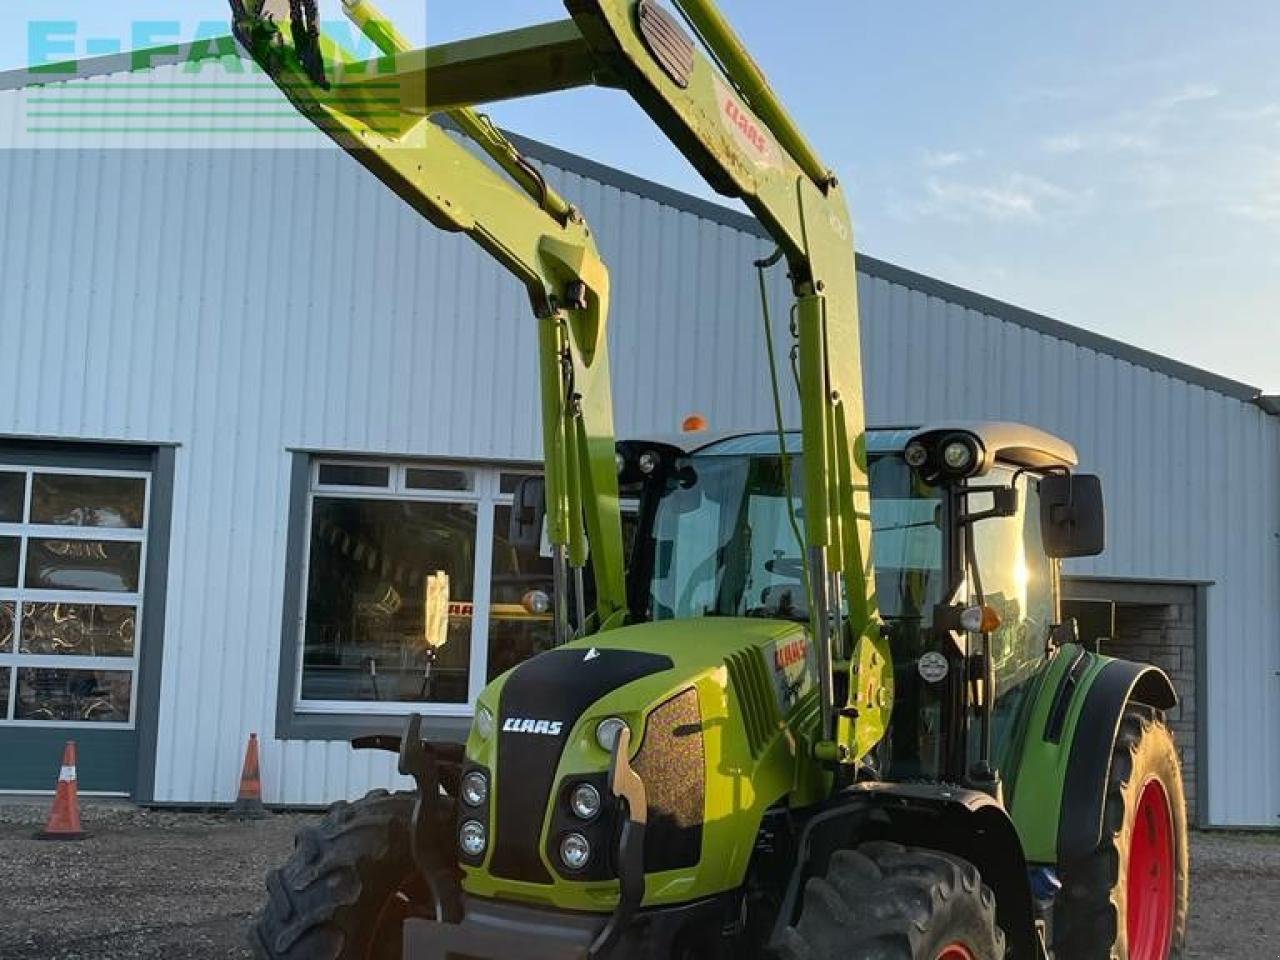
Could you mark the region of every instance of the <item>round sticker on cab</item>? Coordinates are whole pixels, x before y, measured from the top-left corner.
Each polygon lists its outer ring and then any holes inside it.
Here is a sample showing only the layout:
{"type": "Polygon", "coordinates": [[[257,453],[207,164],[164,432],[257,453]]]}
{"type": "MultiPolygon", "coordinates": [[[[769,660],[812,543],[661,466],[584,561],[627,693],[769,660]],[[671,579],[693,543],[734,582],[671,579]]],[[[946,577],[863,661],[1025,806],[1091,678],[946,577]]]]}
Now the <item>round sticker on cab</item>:
{"type": "Polygon", "coordinates": [[[933,683],[939,682],[945,678],[949,671],[949,665],[945,655],[936,651],[929,651],[920,657],[918,663],[918,670],[921,676],[926,682],[933,683]]]}

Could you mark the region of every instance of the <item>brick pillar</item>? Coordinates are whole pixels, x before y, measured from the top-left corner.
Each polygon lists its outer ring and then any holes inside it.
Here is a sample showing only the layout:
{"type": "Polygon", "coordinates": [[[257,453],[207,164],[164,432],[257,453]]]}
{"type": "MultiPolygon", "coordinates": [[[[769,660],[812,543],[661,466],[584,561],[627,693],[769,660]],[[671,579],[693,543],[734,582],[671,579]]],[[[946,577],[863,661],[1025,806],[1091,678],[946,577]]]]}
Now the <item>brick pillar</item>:
{"type": "Polygon", "coordinates": [[[1194,601],[1163,604],[1132,604],[1123,602],[1116,605],[1116,636],[1102,643],[1102,652],[1109,655],[1152,664],[1165,670],[1171,678],[1179,696],[1179,703],[1167,716],[1179,748],[1188,809],[1194,817],[1196,773],[1196,658],[1195,639],[1196,613],[1194,601]]]}

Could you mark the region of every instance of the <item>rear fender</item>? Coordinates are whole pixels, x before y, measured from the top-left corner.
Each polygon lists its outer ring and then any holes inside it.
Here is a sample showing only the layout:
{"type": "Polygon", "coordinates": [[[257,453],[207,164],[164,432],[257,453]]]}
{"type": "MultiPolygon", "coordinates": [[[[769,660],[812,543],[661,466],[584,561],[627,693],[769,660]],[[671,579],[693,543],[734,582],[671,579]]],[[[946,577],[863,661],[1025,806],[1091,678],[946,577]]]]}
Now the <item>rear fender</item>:
{"type": "Polygon", "coordinates": [[[1113,660],[1107,663],[1084,695],[1084,706],[1072,737],[1062,797],[1062,805],[1057,838],[1059,862],[1075,860],[1096,850],[1101,840],[1105,798],[1113,750],[1125,709],[1134,702],[1163,712],[1177,705],[1177,696],[1171,681],[1163,671],[1154,666],[1121,660],[1113,660]]]}
{"type": "Polygon", "coordinates": [[[1074,645],[1065,646],[1047,669],[1019,735],[1021,748],[1005,779],[1009,785],[1009,807],[1028,860],[1037,864],[1056,864],[1094,851],[1101,838],[1105,790],[1114,745],[1124,711],[1133,702],[1164,712],[1177,704],[1177,697],[1168,675],[1154,666],[1101,656],[1074,645]]]}

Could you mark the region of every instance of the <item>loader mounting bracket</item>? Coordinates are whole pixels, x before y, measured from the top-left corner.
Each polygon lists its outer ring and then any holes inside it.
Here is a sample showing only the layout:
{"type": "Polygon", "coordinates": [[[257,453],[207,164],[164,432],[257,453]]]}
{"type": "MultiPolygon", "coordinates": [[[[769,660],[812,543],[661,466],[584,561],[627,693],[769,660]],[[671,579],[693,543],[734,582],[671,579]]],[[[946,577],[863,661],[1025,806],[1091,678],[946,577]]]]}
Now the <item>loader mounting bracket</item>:
{"type": "Polygon", "coordinates": [[[361,737],[351,741],[353,749],[377,749],[399,753],[398,771],[403,775],[413,777],[417,787],[413,816],[410,828],[413,859],[436,896],[442,918],[447,922],[457,923],[462,917],[462,896],[451,840],[453,833],[453,798],[457,795],[463,752],[462,745],[428,743],[421,739],[422,715],[413,714],[408,718],[403,736],[380,734],[361,737]]]}

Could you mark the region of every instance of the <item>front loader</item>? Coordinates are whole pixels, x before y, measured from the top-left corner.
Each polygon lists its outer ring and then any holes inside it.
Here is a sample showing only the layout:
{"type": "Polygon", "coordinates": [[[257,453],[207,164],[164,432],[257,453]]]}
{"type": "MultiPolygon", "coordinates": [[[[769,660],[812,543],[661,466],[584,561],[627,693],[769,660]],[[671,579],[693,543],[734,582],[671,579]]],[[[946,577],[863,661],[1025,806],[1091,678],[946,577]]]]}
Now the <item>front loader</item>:
{"type": "Polygon", "coordinates": [[[395,750],[418,790],[340,805],[299,836],[295,858],[268,878],[269,901],[252,934],[263,959],[402,957],[426,960],[611,960],[738,957],[960,960],[1028,958],[1161,960],[1182,955],[1187,899],[1186,821],[1176,751],[1163,715],[1177,700],[1163,672],[1087,650],[1060,614],[1059,561],[1101,552],[1105,527],[1100,486],[1066,442],[1025,425],[957,421],[869,431],[864,418],[852,228],[839,179],[822,163],[712,0],[673,0],[676,15],[653,0],[566,0],[568,20],[415,51],[367,0],[343,0],[346,11],[381,52],[375,61],[355,60],[322,35],[315,0],[232,0],[237,37],[297,108],[438,228],[467,234],[527,286],[537,328],[546,480],[517,492],[512,537],[547,537],[554,555],[554,597],[526,597],[530,609],[554,611],[558,646],[507,671],[480,694],[466,744],[427,741],[415,716],[401,735],[358,739],[356,748],[395,750]],[[584,218],[476,107],[593,84],[629,94],[717,192],[746,202],[779,247],[758,269],[784,260],[795,294],[790,324],[801,428],[785,430],[769,326],[777,427],[772,433],[614,440],[607,349],[609,277],[584,218]],[[619,503],[622,490],[640,503],[634,549],[624,558],[619,503]]]}

